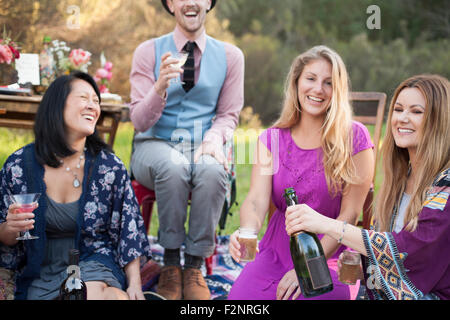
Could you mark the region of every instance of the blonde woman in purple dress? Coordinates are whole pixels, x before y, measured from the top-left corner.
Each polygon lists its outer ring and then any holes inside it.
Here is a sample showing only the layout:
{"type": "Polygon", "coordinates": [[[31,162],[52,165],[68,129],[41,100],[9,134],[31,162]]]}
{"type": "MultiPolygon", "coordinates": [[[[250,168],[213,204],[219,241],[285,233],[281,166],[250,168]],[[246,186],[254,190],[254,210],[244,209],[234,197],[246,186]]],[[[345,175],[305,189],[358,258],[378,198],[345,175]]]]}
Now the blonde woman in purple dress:
{"type": "MultiPolygon", "coordinates": [[[[326,46],[316,46],[295,58],[293,62],[287,79],[284,104],[281,115],[272,127],[263,132],[259,138],[255,154],[256,162],[253,166],[252,171],[250,190],[240,210],[240,227],[254,228],[259,231],[263,225],[271,200],[277,209],[270,220],[266,231],[259,245],[259,250],[254,261],[247,263],[236,280],[229,294],[228,299],[305,299],[301,293],[289,249],[289,238],[285,226],[285,216],[286,206],[283,194],[285,188],[293,187],[297,193],[299,202],[306,204],[315,210],[330,218],[353,224],[357,222],[372,181],[374,162],[373,146],[367,129],[360,123],[352,121],[352,110],[349,100],[349,80],[345,65],[338,54],[326,46]]],[[[337,281],[337,258],[345,248],[330,236],[319,235],[330,270],[334,287],[332,291],[311,299],[350,299],[350,287],[337,281]]],[[[239,244],[238,240],[239,230],[230,235],[230,253],[236,261],[240,261],[239,244]]]]}

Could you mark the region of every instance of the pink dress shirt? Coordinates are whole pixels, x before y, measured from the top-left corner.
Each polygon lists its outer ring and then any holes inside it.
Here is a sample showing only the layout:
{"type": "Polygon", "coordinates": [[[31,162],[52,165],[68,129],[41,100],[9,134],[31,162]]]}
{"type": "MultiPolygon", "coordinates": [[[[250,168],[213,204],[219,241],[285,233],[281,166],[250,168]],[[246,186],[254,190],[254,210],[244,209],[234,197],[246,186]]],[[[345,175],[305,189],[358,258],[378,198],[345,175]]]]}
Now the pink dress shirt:
{"type": "MultiPolygon", "coordinates": [[[[131,91],[130,118],[137,131],[144,132],[154,125],[159,119],[166,104],[166,99],[161,98],[155,91],[154,86],[156,81],[154,72],[155,60],[154,38],[140,44],[135,51],[130,76],[131,91]]],[[[232,138],[233,132],[238,122],[240,112],[243,106],[244,94],[244,56],[241,50],[237,47],[229,43],[224,42],[224,45],[227,62],[227,71],[225,80],[219,96],[216,108],[216,114],[211,127],[205,134],[203,141],[207,141],[224,144],[228,140],[232,138]]],[[[198,80],[200,72],[200,65],[202,54],[206,46],[206,34],[204,31],[195,41],[197,45],[194,50],[195,70],[195,84],[198,80]]],[[[177,26],[173,32],[174,41],[178,51],[181,51],[188,40],[177,26]]]]}

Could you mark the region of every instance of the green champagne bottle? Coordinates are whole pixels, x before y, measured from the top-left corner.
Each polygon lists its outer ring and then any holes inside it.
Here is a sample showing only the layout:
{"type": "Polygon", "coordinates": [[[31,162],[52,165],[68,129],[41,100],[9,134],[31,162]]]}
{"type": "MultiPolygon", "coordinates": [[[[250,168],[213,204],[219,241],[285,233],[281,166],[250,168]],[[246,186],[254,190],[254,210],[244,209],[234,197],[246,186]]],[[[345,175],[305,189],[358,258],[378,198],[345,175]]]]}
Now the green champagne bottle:
{"type": "MultiPolygon", "coordinates": [[[[296,273],[303,296],[307,298],[317,296],[333,290],[333,284],[325,256],[320,242],[316,234],[304,231],[300,231],[292,235],[290,239],[290,250],[296,273]]],[[[298,204],[298,199],[294,189],[292,188],[286,188],[284,196],[286,201],[287,206],[298,204]]]]}

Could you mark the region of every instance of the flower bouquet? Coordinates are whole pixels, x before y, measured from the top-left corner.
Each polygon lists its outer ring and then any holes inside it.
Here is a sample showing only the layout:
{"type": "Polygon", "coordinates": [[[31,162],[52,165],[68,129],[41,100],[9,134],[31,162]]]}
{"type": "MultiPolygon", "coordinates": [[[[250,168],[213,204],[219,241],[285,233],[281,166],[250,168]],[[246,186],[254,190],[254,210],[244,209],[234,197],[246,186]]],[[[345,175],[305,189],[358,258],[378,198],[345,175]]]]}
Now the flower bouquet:
{"type": "Polygon", "coordinates": [[[91,64],[90,61],[91,53],[82,49],[74,49],[70,52],[69,57],[69,70],[73,71],[74,70],[80,70],[84,72],[88,72],[87,67],[91,64]]]}
{"type": "Polygon", "coordinates": [[[102,51],[100,58],[101,64],[101,68],[97,69],[97,70],[94,76],[94,79],[97,83],[99,87],[100,92],[103,93],[109,93],[110,81],[112,77],[112,69],[113,65],[111,61],[106,61],[106,59],[103,52],[102,51]]]}
{"type": "Polygon", "coordinates": [[[6,32],[6,28],[4,27],[2,36],[0,39],[0,85],[3,84],[9,85],[18,81],[17,71],[15,69],[15,60],[20,58],[19,46],[16,42],[12,41],[10,34],[6,32]]]}
{"type": "Polygon", "coordinates": [[[91,63],[90,61],[91,53],[85,50],[81,49],[70,49],[66,44],[66,42],[57,40],[53,40],[52,45],[50,49],[52,53],[56,56],[56,64],[57,76],[66,75],[75,70],[79,70],[84,72],[88,72],[88,67],[91,63]]]}

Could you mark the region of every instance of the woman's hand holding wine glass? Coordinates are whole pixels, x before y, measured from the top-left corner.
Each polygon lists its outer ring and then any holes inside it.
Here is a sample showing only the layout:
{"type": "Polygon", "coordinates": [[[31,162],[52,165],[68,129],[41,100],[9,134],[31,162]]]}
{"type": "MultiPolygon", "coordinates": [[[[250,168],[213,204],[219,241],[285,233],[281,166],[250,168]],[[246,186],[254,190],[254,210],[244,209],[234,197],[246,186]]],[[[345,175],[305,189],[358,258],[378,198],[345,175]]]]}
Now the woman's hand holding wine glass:
{"type": "Polygon", "coordinates": [[[20,204],[13,204],[8,208],[8,213],[6,218],[6,222],[7,230],[14,233],[23,232],[34,227],[34,220],[30,220],[34,218],[34,213],[20,213],[20,204]]]}
{"type": "Polygon", "coordinates": [[[31,235],[28,230],[33,229],[34,227],[34,221],[33,219],[35,216],[33,212],[38,206],[39,193],[35,193],[33,194],[21,194],[11,195],[10,199],[12,203],[8,209],[8,213],[6,219],[6,227],[9,232],[17,234],[21,232],[25,232],[23,236],[17,237],[16,240],[29,240],[39,238],[31,235]]]}

